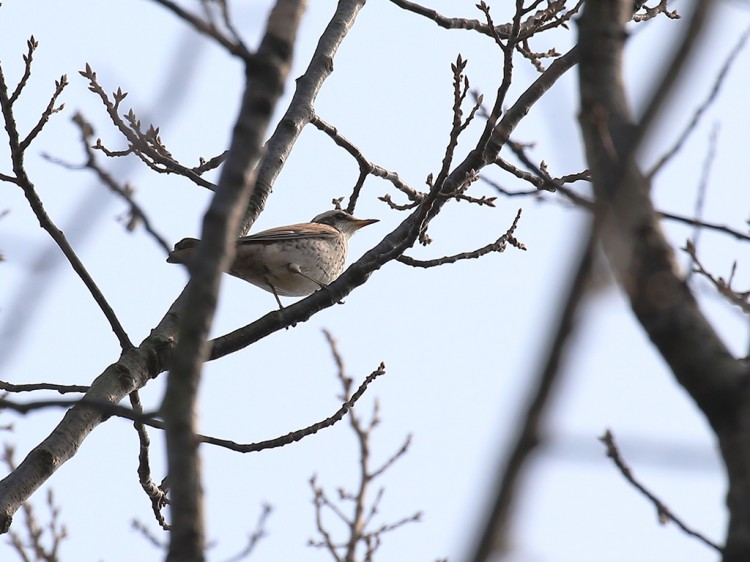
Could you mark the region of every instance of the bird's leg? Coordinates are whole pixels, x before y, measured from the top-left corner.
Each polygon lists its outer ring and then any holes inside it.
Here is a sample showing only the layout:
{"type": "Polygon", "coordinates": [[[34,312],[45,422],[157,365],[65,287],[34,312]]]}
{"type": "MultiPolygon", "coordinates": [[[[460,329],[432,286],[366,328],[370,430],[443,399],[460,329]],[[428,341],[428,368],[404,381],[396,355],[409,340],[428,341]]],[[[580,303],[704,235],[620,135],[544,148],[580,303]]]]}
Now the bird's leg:
{"type": "MultiPolygon", "coordinates": [[[[280,300],[279,296],[274,285],[266,278],[264,279],[274,296],[276,300],[279,307],[279,310],[283,312],[285,309],[282,304],[280,300]]],[[[296,327],[296,322],[291,324],[291,326],[286,326],[287,331],[291,327],[296,327]]]]}
{"type": "MultiPolygon", "coordinates": [[[[297,264],[291,263],[287,266],[291,272],[296,273],[304,277],[312,282],[316,284],[322,289],[328,289],[328,285],[312,278],[301,271],[300,267],[297,264]]],[[[337,304],[344,304],[344,300],[340,300],[337,304]]]]}
{"type": "Polygon", "coordinates": [[[327,288],[327,285],[313,278],[302,272],[300,266],[294,263],[290,263],[288,266],[289,271],[300,275],[312,282],[316,284],[321,288],[327,288]]]}
{"type": "Polygon", "coordinates": [[[284,308],[281,302],[278,294],[275,287],[274,286],[268,279],[269,278],[263,278],[270,289],[270,290],[274,296],[280,309],[283,310],[284,308]]]}

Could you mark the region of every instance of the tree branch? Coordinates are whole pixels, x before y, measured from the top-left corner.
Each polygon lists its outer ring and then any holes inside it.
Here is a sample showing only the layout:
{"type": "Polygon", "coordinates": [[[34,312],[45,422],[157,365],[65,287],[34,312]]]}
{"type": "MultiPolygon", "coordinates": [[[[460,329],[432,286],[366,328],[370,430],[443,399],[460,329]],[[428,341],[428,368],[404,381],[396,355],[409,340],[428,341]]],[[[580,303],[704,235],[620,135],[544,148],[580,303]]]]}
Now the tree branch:
{"type": "Polygon", "coordinates": [[[263,209],[274,183],[302,130],[310,121],[314,113],[314,102],[324,82],[330,75],[333,70],[333,61],[338,48],[354,22],[366,0],[340,0],[337,4],[336,10],[331,20],[321,36],[309,65],[303,75],[296,80],[296,89],[288,108],[265,146],[265,151],[258,166],[256,184],[245,212],[239,232],[241,236],[246,234],[263,209]]]}
{"type": "Polygon", "coordinates": [[[670,520],[676,524],[682,531],[688,535],[696,538],[708,546],[722,554],[722,548],[718,545],[707,538],[702,534],[690,528],[667,507],[663,502],[636,480],[630,468],[624,461],[621,456],[613,435],[608,428],[603,436],[598,439],[605,445],[607,452],[607,456],[612,459],[615,464],[627,481],[633,485],[639,492],[649,499],[656,509],[659,522],[663,524],[670,520]]]}
{"type": "Polygon", "coordinates": [[[243,43],[237,40],[232,40],[219,31],[211,22],[207,22],[195,15],[187,11],[171,0],[154,0],[154,2],[161,5],[189,24],[193,29],[202,34],[212,38],[232,54],[248,62],[254,54],[249,52],[243,43]]]}
{"type": "MultiPolygon", "coordinates": [[[[589,2],[580,21],[580,85],[582,104],[580,121],[602,226],[602,240],[609,260],[636,316],[682,386],[687,390],[716,432],[728,472],[730,493],[728,497],[730,520],[724,562],[738,562],[750,559],[750,398],[747,385],[750,369],[733,357],[700,310],[693,295],[679,274],[673,250],[664,237],[649,195],[650,184],[639,169],[634,156],[638,145],[653,123],[661,103],[656,97],[665,98],[676,77],[674,69],[682,64],[691,46],[681,46],[654,96],[640,126],[635,124],[629,110],[621,74],[623,53],[626,37],[625,25],[630,16],[631,3],[624,0],[618,3],[589,2]]],[[[712,3],[699,2],[682,43],[697,43],[697,33],[712,3]]]]}
{"type": "Polygon", "coordinates": [[[255,178],[253,170],[260,155],[264,135],[290,69],[295,39],[304,6],[304,0],[278,0],[269,15],[266,32],[255,56],[247,62],[247,80],[239,116],[234,129],[229,153],[221,174],[217,191],[204,218],[202,239],[196,250],[196,257],[190,269],[191,278],[185,291],[185,305],[172,367],[169,374],[162,409],[166,430],[167,453],[171,491],[171,529],[168,562],[200,562],[204,561],[203,494],[199,457],[195,442],[197,417],[196,404],[202,366],[208,350],[206,341],[216,307],[220,277],[232,261],[242,210],[254,188],[255,178]]]}
{"type": "Polygon", "coordinates": [[[551,332],[551,342],[546,350],[544,359],[539,365],[512,444],[496,476],[494,491],[486,521],[477,538],[469,560],[479,562],[500,558],[507,553],[509,545],[508,535],[516,500],[523,482],[524,471],[528,469],[532,456],[542,442],[545,417],[555,390],[563,373],[560,367],[566,345],[575,330],[576,315],[587,292],[597,239],[595,227],[592,223],[584,237],[584,242],[578,254],[578,263],[572,274],[563,307],[551,332]]]}
{"type": "Polygon", "coordinates": [[[41,226],[50,236],[61,250],[90,293],[108,321],[120,344],[121,350],[131,349],[133,345],[113,310],[60,229],[54,223],[47,213],[24,167],[25,151],[54,111],[54,102],[67,84],[67,80],[64,76],[60,81],[56,82],[56,90],[39,122],[25,140],[21,141],[17,127],[3,72],[0,65],[0,103],[10,144],[12,165],[15,178],[14,182],[21,187],[30,206],[41,226]]]}

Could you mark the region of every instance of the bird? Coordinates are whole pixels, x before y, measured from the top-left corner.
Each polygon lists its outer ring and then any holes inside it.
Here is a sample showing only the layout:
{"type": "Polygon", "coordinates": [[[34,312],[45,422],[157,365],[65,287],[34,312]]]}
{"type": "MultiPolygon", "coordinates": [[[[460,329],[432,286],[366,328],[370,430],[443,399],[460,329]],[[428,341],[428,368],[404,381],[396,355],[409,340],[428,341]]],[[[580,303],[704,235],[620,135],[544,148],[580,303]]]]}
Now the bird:
{"type": "MultiPolygon", "coordinates": [[[[358,219],[343,210],[329,210],[314,217],[310,222],[272,228],[237,239],[234,260],[227,272],[273,294],[280,308],[283,308],[279,296],[307,296],[331,283],[343,272],[348,246],[348,239],[358,230],[368,225],[378,222],[378,219],[358,219]]],[[[200,241],[194,238],[185,238],[176,244],[167,259],[168,263],[190,264],[195,250],[200,241]]]]}

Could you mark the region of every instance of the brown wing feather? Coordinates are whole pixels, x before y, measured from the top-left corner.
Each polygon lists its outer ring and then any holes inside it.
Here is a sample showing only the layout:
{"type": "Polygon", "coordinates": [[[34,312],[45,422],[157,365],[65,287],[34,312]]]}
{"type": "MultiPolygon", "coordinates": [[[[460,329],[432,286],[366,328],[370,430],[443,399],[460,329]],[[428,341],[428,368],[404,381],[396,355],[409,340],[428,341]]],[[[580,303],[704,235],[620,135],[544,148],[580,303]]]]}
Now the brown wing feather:
{"type": "Polygon", "coordinates": [[[291,240],[298,239],[302,237],[309,238],[332,239],[341,235],[336,229],[328,225],[309,223],[272,228],[247,236],[238,239],[237,244],[240,245],[258,243],[268,243],[276,241],[291,240]]]}

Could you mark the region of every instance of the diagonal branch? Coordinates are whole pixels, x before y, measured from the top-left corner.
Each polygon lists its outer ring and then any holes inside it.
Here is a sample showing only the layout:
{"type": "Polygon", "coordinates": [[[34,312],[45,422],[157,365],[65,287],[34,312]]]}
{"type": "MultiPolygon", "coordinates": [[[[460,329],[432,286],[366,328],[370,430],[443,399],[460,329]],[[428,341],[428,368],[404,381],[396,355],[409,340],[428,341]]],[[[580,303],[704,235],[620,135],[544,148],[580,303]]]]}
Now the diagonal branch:
{"type": "MultiPolygon", "coordinates": [[[[137,433],[139,441],[139,458],[138,473],[139,483],[149,499],[151,503],[152,511],[157,522],[163,530],[168,531],[170,528],[160,510],[169,504],[166,488],[158,485],[152,480],[149,455],[150,439],[143,420],[134,419],[134,427],[137,433]]],[[[136,416],[143,416],[143,410],[142,405],[138,391],[133,391],[130,395],[130,401],[133,411],[136,416]]]]}
{"type": "Polygon", "coordinates": [[[118,152],[108,151],[99,140],[94,147],[101,150],[108,156],[123,156],[133,153],[152,169],[160,173],[175,173],[187,178],[196,184],[212,191],[216,189],[215,185],[199,175],[204,171],[202,166],[190,168],[179,163],[164,147],[158,135],[158,130],[152,126],[144,133],[141,129],[141,123],[132,108],[123,116],[119,115],[120,104],[128,94],[119,89],[113,93],[114,101],[110,100],[109,96],[98,81],[97,76],[90,64],[87,63],[83,71],[79,71],[80,75],[87,79],[89,83],[89,90],[99,96],[112,122],[122,135],[127,139],[129,146],[125,151],[118,152]]]}
{"type": "Polygon", "coordinates": [[[212,38],[232,54],[248,62],[253,56],[242,43],[236,39],[232,40],[218,30],[213,24],[202,19],[186,10],[171,0],[154,0],[154,2],[161,5],[181,19],[185,21],[198,32],[212,38]]]}
{"type": "Polygon", "coordinates": [[[576,330],[576,317],[587,292],[597,239],[595,226],[591,225],[584,237],[584,243],[578,253],[578,263],[573,272],[563,301],[564,305],[551,330],[551,342],[534,377],[529,397],[526,401],[514,440],[497,474],[486,520],[474,544],[469,560],[480,562],[502,557],[507,552],[509,545],[509,530],[523,480],[533,456],[543,442],[544,424],[551,401],[564,373],[561,367],[566,345],[576,330]]]}
{"type": "MultiPolygon", "coordinates": [[[[0,533],[7,532],[18,509],[56,470],[75,455],[90,432],[106,419],[101,410],[82,403],[72,407],[48,436],[31,451],[12,473],[0,480],[0,533]]],[[[169,368],[177,339],[178,321],[185,307],[184,291],[166,311],[165,315],[138,347],[127,351],[98,376],[84,398],[94,403],[117,404],[133,391],[143,387],[152,379],[169,368]]],[[[316,52],[314,60],[305,78],[298,81],[297,104],[286,116],[304,116],[304,109],[309,104],[330,72],[330,60],[352,24],[354,17],[364,2],[360,0],[342,0],[316,52]]],[[[291,144],[282,149],[288,153],[298,133],[288,135],[285,126],[280,126],[278,135],[268,142],[266,155],[271,157],[292,138],[291,144]]],[[[329,292],[319,291],[313,300],[315,306],[307,308],[297,305],[297,314],[310,316],[318,310],[335,305],[341,297],[325,302],[321,297],[329,292]]],[[[403,251],[407,246],[399,246],[397,236],[412,226],[411,222],[387,242],[388,249],[380,256],[384,263],[394,257],[394,252],[403,251]]],[[[366,279],[367,273],[362,269],[355,268],[347,277],[349,285],[347,293],[366,279]]],[[[266,334],[286,326],[285,320],[291,316],[269,322],[262,318],[260,323],[266,334]]],[[[268,169],[260,168],[266,179],[277,176],[281,163],[267,161],[268,169]]],[[[255,193],[271,187],[268,181],[258,181],[255,193]]],[[[242,341],[238,347],[249,345],[251,339],[264,336],[255,331],[248,342],[242,341]]],[[[347,279],[341,279],[338,288],[344,287],[347,279]]],[[[371,254],[368,258],[373,265],[377,260],[371,254]]],[[[420,220],[424,217],[418,215],[411,221],[420,220]]],[[[292,120],[285,124],[303,122],[292,120]]]]}
{"type": "Polygon", "coordinates": [[[732,67],[734,62],[744,47],[750,37],[750,28],[743,34],[734,48],[729,54],[722,68],[716,77],[712,88],[705,100],[695,111],[691,119],[673,145],[658,161],[647,173],[647,177],[651,179],[678,153],[697,126],[700,120],[705,113],[711,106],[717,98],[724,81],[732,67]]]}
{"type": "Polygon", "coordinates": [[[598,439],[605,445],[607,452],[607,456],[612,459],[615,464],[627,481],[631,483],[638,491],[651,501],[657,511],[658,521],[663,524],[670,520],[677,525],[684,533],[697,539],[722,554],[722,548],[699,532],[696,531],[689,527],[679,518],[658,498],[637,480],[633,474],[631,469],[623,460],[612,433],[608,428],[604,435],[598,439]]]}
{"type": "Polygon", "coordinates": [[[723,562],[738,562],[750,559],[750,399],[747,392],[748,367],[734,358],[701,311],[693,295],[678,271],[674,252],[662,233],[649,193],[650,184],[638,167],[635,156],[638,145],[651,129],[661,106],[677,76],[675,69],[685,64],[687,53],[696,48],[698,34],[713,3],[698,2],[687,31],[640,124],[636,125],[629,111],[621,73],[630,3],[624,0],[619,3],[589,2],[580,22],[581,63],[579,75],[582,105],[580,121],[602,226],[602,240],[609,260],[637,318],[681,385],[685,388],[705,415],[717,435],[729,477],[728,503],[730,520],[723,562]]]}
{"type": "Polygon", "coordinates": [[[324,82],[333,71],[333,61],[338,49],[364,4],[366,0],[340,0],[337,4],[336,11],[320,38],[309,65],[302,76],[296,79],[296,89],[288,108],[265,146],[265,151],[258,166],[256,185],[248,203],[239,233],[245,235],[262,211],[276,179],[283,165],[287,161],[292,148],[302,130],[310,121],[314,114],[314,102],[324,82]]]}
{"type": "Polygon", "coordinates": [[[508,244],[525,251],[526,247],[515,238],[514,234],[521,216],[520,208],[512,224],[507,231],[494,242],[476,250],[469,252],[464,252],[450,256],[446,256],[430,260],[418,260],[405,255],[400,256],[397,261],[413,267],[429,268],[458,262],[462,260],[479,258],[489,253],[495,252],[500,253],[504,252],[508,244]]]}
{"type": "MultiPolygon", "coordinates": [[[[15,176],[14,182],[21,187],[30,206],[41,226],[57,244],[87,288],[109,323],[123,350],[132,349],[133,345],[113,310],[60,229],[54,223],[45,210],[43,204],[26,172],[24,165],[25,151],[30,141],[39,131],[35,133],[30,133],[26,140],[21,142],[2,69],[0,66],[0,103],[10,144],[12,165],[15,176]]],[[[45,114],[49,117],[53,111],[55,100],[67,83],[64,77],[57,84],[56,90],[45,114]]],[[[36,127],[40,130],[46,120],[42,120],[36,127]]]]}
{"type": "Polygon", "coordinates": [[[208,349],[206,342],[216,308],[221,275],[231,262],[242,210],[254,188],[255,178],[253,170],[261,153],[263,140],[273,109],[281,96],[291,65],[295,39],[304,7],[304,0],[277,0],[269,16],[265,34],[255,56],[247,63],[245,88],[239,115],[234,128],[229,154],[222,170],[217,191],[203,220],[202,239],[196,250],[196,257],[190,269],[191,277],[185,292],[185,305],[172,367],[169,374],[162,409],[166,430],[167,456],[171,490],[171,529],[168,562],[200,562],[204,561],[203,492],[199,459],[195,442],[197,418],[197,395],[202,368],[208,349]]]}
{"type": "Polygon", "coordinates": [[[129,208],[129,219],[127,229],[131,232],[139,222],[143,224],[144,229],[167,254],[171,251],[171,247],[163,236],[157,232],[145,210],[133,199],[133,189],[126,184],[122,185],[97,160],[95,152],[89,143],[94,132],[92,125],[79,113],[73,116],[73,121],[80,129],[82,145],[87,157],[86,163],[79,165],[75,165],[46,154],[41,155],[48,161],[68,169],[88,169],[94,172],[103,184],[125,201],[129,208]]]}
{"type": "MultiPolygon", "coordinates": [[[[444,201],[438,198],[439,192],[450,193],[468,177],[494,161],[505,140],[539,99],[569,70],[578,62],[578,50],[574,48],[559,58],[522,93],[514,104],[506,111],[496,127],[490,129],[488,140],[480,139],[475,149],[459,164],[448,175],[442,185],[436,183],[434,187],[404,221],[378,244],[366,253],[323,291],[319,291],[283,309],[271,312],[250,324],[213,340],[210,360],[216,359],[248,346],[274,332],[297,323],[306,321],[316,313],[341,301],[355,288],[365,282],[373,272],[400,255],[414,244],[418,236],[423,222],[434,209],[438,209],[444,201]]],[[[298,108],[293,114],[299,114],[298,108]]],[[[268,159],[268,152],[264,161],[268,159]]]]}
{"type": "MultiPolygon", "coordinates": [[[[162,430],[166,429],[166,425],[158,416],[158,412],[143,412],[138,393],[135,391],[130,394],[132,409],[106,401],[84,398],[71,400],[51,399],[22,403],[0,398],[0,409],[6,409],[22,414],[54,407],[68,408],[80,405],[85,405],[100,412],[104,416],[114,416],[133,421],[139,436],[141,448],[139,474],[142,486],[154,503],[155,511],[157,506],[163,507],[163,490],[157,491],[152,488],[156,485],[151,482],[148,455],[149,438],[145,431],[145,426],[162,430]]],[[[370,373],[350,396],[346,396],[341,406],[330,416],[301,429],[289,432],[285,435],[252,443],[238,443],[234,441],[196,433],[194,441],[220,447],[240,453],[251,453],[289,445],[334,425],[344,418],[364,394],[374,380],[385,374],[385,365],[381,362],[377,369],[370,373]]],[[[15,392],[38,390],[56,390],[62,394],[68,392],[83,392],[77,387],[61,387],[61,385],[38,384],[30,385],[12,385],[0,380],[0,390],[15,392]]]]}
{"type": "Polygon", "coordinates": [[[39,43],[32,34],[27,42],[27,53],[23,55],[24,65],[24,72],[16,87],[9,98],[10,105],[13,105],[20,96],[23,90],[28,83],[29,78],[30,78],[34,52],[38,47],[39,43]]]}

